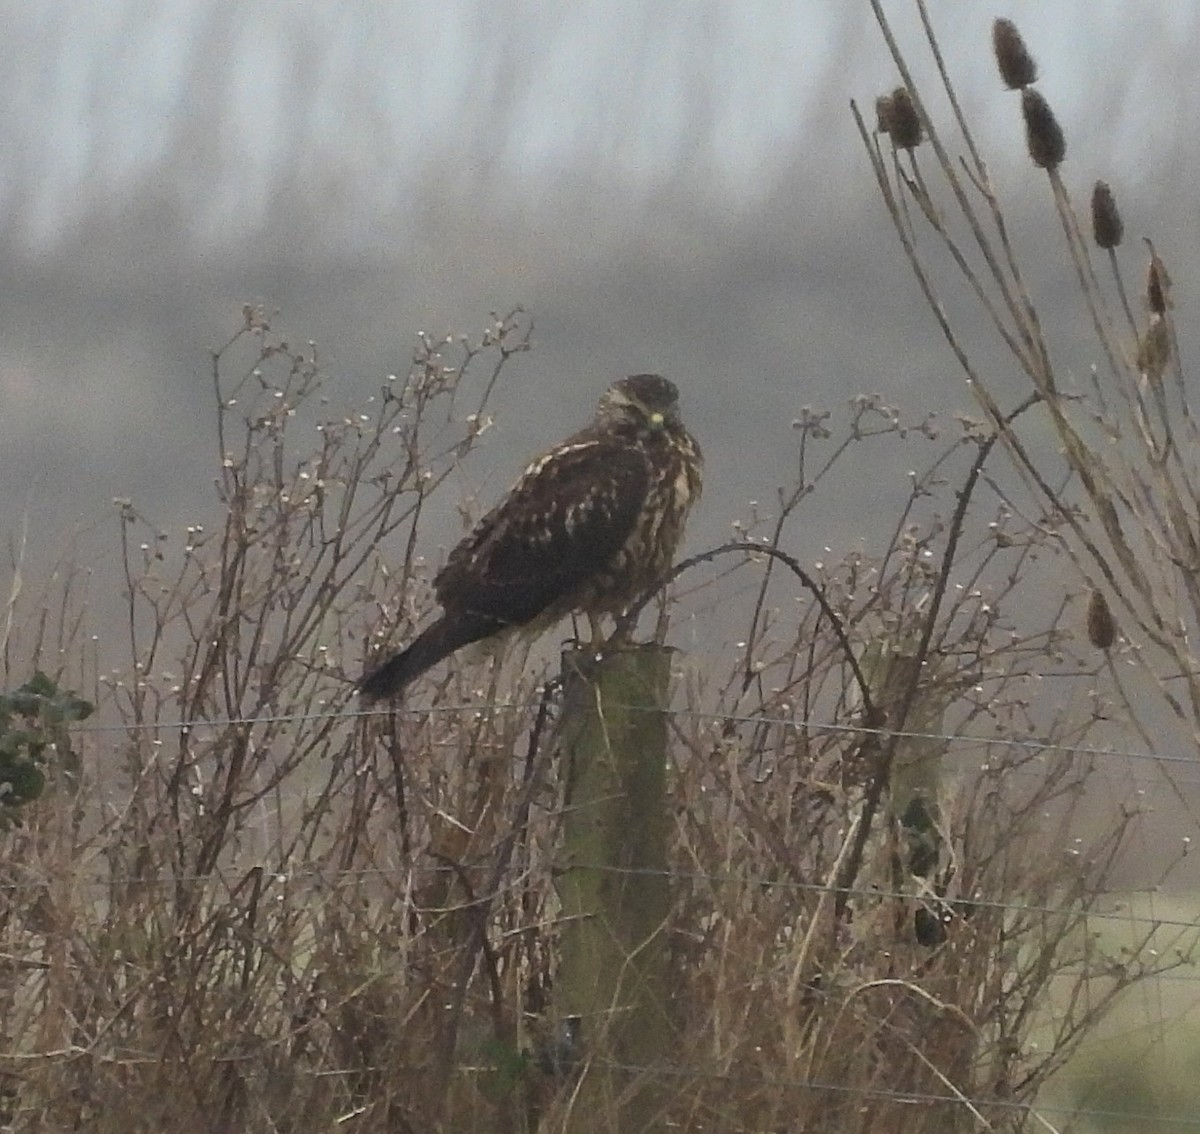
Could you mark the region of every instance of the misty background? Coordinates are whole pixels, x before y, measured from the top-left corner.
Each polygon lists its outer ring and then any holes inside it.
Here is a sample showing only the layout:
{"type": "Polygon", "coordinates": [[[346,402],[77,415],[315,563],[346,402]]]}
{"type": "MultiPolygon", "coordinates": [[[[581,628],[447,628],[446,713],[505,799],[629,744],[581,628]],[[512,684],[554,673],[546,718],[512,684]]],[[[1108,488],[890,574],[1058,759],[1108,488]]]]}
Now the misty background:
{"type": "MultiPolygon", "coordinates": [[[[116,564],[118,496],[165,530],[205,520],[216,508],[209,352],[239,328],[243,303],[263,303],[294,343],[315,339],[335,396],[352,406],[408,365],[416,331],[479,333],[491,313],[522,304],[535,318],[534,351],[515,360],[492,404],[496,423],[467,471],[487,504],[530,456],[585,420],[605,383],[624,373],[657,369],[681,384],[686,418],[707,453],[707,492],[692,526],[691,550],[725,539],[753,500],[765,514],[795,470],[794,420],[805,405],[842,411],[853,394],[877,392],[914,422],[936,409],[946,426],[942,441],[864,446],[806,505],[790,550],[806,563],[880,536],[909,494],[907,471],[955,435],[954,412],[978,412],[905,264],[851,121],[851,97],[872,121],[874,98],[899,82],[866,0],[677,0],[414,0],[392,4],[202,0],[0,3],[7,64],[0,72],[0,468],[0,528],[15,550],[28,517],[25,571],[35,578],[70,539],[99,575],[116,564]]],[[[1002,88],[990,58],[991,19],[1006,14],[1022,29],[1069,142],[1063,175],[1081,203],[1098,176],[1113,184],[1130,236],[1153,234],[1185,311],[1194,292],[1200,222],[1197,214],[1200,4],[1014,0],[1002,6],[929,0],[943,49],[1004,201],[1033,295],[1060,349],[1059,373],[1084,377],[1094,357],[1045,177],[1027,161],[1017,99],[1002,88]]],[[[1014,398],[1025,390],[990,331],[952,288],[947,303],[1014,398]]],[[[914,3],[886,4],[928,98],[936,88],[914,3]]],[[[1129,239],[1131,277],[1140,278],[1140,245],[1129,239]]],[[[930,112],[948,124],[948,108],[934,96],[930,112]]]]}
{"type": "MultiPolygon", "coordinates": [[[[708,491],[692,541],[722,537],[747,500],[769,501],[791,471],[791,422],[804,404],[837,409],[855,392],[878,392],[912,416],[974,408],[901,257],[852,125],[850,97],[866,109],[898,80],[865,2],[658,3],[652,0],[409,2],[388,5],[205,0],[1,4],[7,63],[0,76],[0,369],[4,482],[0,524],[5,532],[29,509],[30,553],[112,513],[112,497],[130,497],[155,523],[182,523],[212,500],[208,352],[236,330],[243,302],[263,302],[295,342],[313,339],[348,403],[364,397],[407,361],[414,332],[477,332],[489,314],[522,303],[536,319],[535,346],[501,392],[481,478],[511,479],[525,458],[585,418],[604,383],[625,372],[660,369],[684,387],[686,415],[708,454],[708,491]]],[[[1200,7],[1068,1],[987,6],[935,0],[930,6],[969,116],[977,123],[1044,311],[1067,278],[1044,179],[1024,159],[1019,111],[991,67],[989,29],[997,13],[1016,19],[1041,66],[1042,86],[1068,133],[1067,180],[1081,199],[1097,175],[1112,181],[1132,235],[1153,232],[1186,301],[1197,239],[1195,121],[1200,7]]],[[[875,458],[806,521],[817,545],[850,537],[844,521],[895,505],[875,458]]],[[[914,60],[930,75],[914,4],[888,5],[914,60]]]]}

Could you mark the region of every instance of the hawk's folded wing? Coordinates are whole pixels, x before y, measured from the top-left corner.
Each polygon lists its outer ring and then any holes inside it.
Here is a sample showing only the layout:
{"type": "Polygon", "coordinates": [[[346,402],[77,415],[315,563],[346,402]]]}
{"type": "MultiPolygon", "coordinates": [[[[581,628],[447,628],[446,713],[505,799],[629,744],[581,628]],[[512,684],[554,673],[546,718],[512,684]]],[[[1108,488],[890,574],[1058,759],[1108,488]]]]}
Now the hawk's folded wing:
{"type": "Polygon", "coordinates": [[[506,498],[479,522],[474,530],[453,552],[434,582],[437,595],[448,614],[479,615],[503,625],[526,623],[575,595],[594,573],[602,572],[627,541],[647,500],[650,476],[646,460],[638,450],[614,436],[579,435],[530,465],[506,498]]]}

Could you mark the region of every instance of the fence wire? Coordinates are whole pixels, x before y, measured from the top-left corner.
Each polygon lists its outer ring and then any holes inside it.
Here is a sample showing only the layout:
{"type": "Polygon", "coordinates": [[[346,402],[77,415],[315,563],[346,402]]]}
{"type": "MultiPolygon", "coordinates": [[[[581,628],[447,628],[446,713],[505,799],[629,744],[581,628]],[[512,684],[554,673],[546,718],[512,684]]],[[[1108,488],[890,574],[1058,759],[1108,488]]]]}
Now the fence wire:
{"type": "MultiPolygon", "coordinates": [[[[1200,1123],[1200,1114],[1183,1116],[1158,1114],[1136,1110],[1115,1110],[1048,1102],[1031,1103],[991,1096],[906,1090],[728,1071],[695,1065],[626,1063],[605,1059],[594,1059],[589,1065],[638,1077],[665,1079],[687,1082],[717,1082],[739,1087],[835,1094],[901,1105],[955,1107],[968,1110],[984,1122],[984,1129],[993,1129],[985,1118],[989,1111],[1025,1115],[1041,1122],[1045,1130],[1057,1133],[1057,1128],[1048,1122],[1048,1117],[1097,1120],[1104,1124],[1138,1122],[1157,1128],[1195,1130],[1200,1123]]],[[[4,1057],[28,1063],[38,1060],[96,1058],[107,1064],[123,1066],[156,1065],[162,1061],[159,1054],[147,1052],[140,1055],[100,1056],[86,1048],[74,1046],[39,1052],[14,1053],[4,1057]]],[[[294,1068],[301,1074],[313,1078],[349,1078],[394,1072],[394,1068],[365,1065],[356,1067],[294,1068]]],[[[511,1068],[484,1062],[458,1062],[454,1069],[463,1075],[511,1074],[511,1068]]],[[[256,1055],[215,1056],[213,1062],[223,1064],[250,1063],[256,1055]]]]}
{"type": "MultiPolygon", "coordinates": [[[[962,733],[900,730],[794,716],[778,717],[761,714],[739,714],[671,709],[669,715],[676,718],[846,734],[905,739],[929,740],[983,747],[997,746],[1057,754],[1069,754],[1097,758],[1184,765],[1200,769],[1200,760],[1196,756],[1109,747],[1065,744],[1035,737],[982,736],[962,733]]],[[[444,714],[535,711],[539,706],[539,701],[511,702],[466,702],[410,707],[347,709],[308,713],[181,719],[113,724],[74,724],[68,729],[73,735],[138,733],[160,731],[188,733],[193,730],[345,720],[351,721],[392,716],[420,717],[444,714]]],[[[613,708],[641,712],[654,712],[642,706],[614,704],[613,708]]]]}

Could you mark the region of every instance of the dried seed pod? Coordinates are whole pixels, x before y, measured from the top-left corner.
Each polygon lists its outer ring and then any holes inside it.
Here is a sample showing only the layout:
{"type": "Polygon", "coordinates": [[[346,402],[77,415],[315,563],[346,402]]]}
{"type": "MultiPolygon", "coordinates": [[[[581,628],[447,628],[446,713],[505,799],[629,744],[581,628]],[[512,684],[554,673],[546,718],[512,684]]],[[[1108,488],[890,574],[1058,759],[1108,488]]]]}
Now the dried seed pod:
{"type": "Polygon", "coordinates": [[[1087,633],[1089,641],[1095,648],[1107,651],[1114,644],[1117,630],[1116,623],[1103,593],[1099,590],[1092,590],[1087,612],[1087,633]]]}
{"type": "Polygon", "coordinates": [[[997,18],[993,24],[993,48],[1002,80],[1009,89],[1023,89],[1037,80],[1037,67],[1014,23],[1006,18],[997,18]]]}
{"type": "Polygon", "coordinates": [[[1171,306],[1170,299],[1171,279],[1161,259],[1152,251],[1147,271],[1146,297],[1149,310],[1154,314],[1161,315],[1171,306]]]}
{"type": "Polygon", "coordinates": [[[876,105],[880,128],[888,133],[894,145],[899,149],[912,150],[922,142],[924,136],[920,118],[907,88],[898,86],[890,96],[883,96],[877,100],[876,105]]]}
{"type": "Polygon", "coordinates": [[[1048,170],[1055,170],[1064,159],[1066,149],[1064,135],[1049,104],[1038,91],[1028,87],[1022,90],[1022,110],[1025,122],[1028,151],[1035,165],[1048,170]]]}
{"type": "Polygon", "coordinates": [[[1167,322],[1162,314],[1156,313],[1151,315],[1145,334],[1139,336],[1136,362],[1139,372],[1148,383],[1157,386],[1161,381],[1171,357],[1171,343],[1167,322]]]}
{"type": "Polygon", "coordinates": [[[875,105],[877,119],[876,132],[890,135],[893,111],[891,95],[881,95],[876,98],[875,105]]]}
{"type": "Polygon", "coordinates": [[[1123,222],[1110,187],[1105,181],[1096,181],[1091,200],[1092,229],[1095,242],[1101,249],[1112,249],[1119,246],[1123,237],[1123,222]]]}

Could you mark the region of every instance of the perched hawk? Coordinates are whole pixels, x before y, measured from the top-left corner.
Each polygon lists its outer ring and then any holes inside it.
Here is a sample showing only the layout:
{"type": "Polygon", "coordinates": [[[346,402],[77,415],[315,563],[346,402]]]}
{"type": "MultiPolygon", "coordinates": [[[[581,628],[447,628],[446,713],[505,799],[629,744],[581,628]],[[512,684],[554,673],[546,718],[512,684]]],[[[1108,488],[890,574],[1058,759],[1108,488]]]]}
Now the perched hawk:
{"type": "Polygon", "coordinates": [[[371,700],[395,695],[424,671],[463,646],[517,627],[537,633],[574,611],[587,615],[595,641],[599,636],[599,616],[620,612],[668,574],[689,510],[701,492],[702,460],[698,445],[680,423],[677,387],[658,375],[637,375],[617,380],[602,396],[591,424],[530,464],[508,495],[454,549],[433,584],[444,613],[407,648],[367,674],[359,684],[362,695],[371,700]]]}

